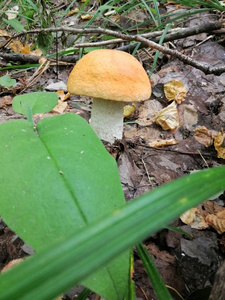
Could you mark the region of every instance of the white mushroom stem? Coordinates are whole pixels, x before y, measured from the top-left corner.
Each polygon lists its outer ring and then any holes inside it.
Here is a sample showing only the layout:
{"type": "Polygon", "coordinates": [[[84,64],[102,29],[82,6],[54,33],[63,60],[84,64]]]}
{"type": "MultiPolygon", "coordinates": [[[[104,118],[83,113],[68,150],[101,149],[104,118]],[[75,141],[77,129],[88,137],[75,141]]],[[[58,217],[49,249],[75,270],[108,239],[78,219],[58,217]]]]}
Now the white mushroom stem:
{"type": "Polygon", "coordinates": [[[117,139],[121,140],[123,133],[123,111],[124,103],[119,101],[106,100],[98,98],[94,98],[93,100],[91,116],[91,126],[99,137],[101,139],[111,143],[112,144],[117,139]]]}

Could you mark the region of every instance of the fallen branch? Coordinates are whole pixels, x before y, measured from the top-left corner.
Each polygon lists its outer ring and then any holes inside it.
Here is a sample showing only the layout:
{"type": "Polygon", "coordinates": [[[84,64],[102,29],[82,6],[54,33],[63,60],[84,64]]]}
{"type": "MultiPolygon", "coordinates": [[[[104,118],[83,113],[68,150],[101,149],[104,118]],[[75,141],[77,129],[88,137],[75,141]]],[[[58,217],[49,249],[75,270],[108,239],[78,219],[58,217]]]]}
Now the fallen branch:
{"type": "MultiPolygon", "coordinates": [[[[66,32],[70,32],[76,34],[88,34],[92,33],[105,34],[121,39],[125,41],[134,41],[139,42],[143,44],[143,46],[158,50],[163,53],[177,58],[181,61],[196,68],[201,70],[206,74],[212,74],[219,75],[225,72],[225,65],[218,67],[213,67],[205,63],[201,63],[179,52],[180,51],[170,49],[166,47],[160,45],[155,42],[148,40],[145,36],[141,35],[128,35],[118,32],[111,30],[100,28],[86,28],[78,29],[80,28],[61,27],[56,28],[36,29],[28,31],[24,31],[15,35],[10,39],[6,42],[8,43],[11,39],[15,38],[29,34],[38,34],[42,32],[57,32],[61,31],[66,32]]],[[[222,22],[216,22],[217,29],[222,27],[222,22]]]]}
{"type": "MultiPolygon", "coordinates": [[[[27,64],[27,63],[34,64],[38,64],[41,57],[41,56],[30,55],[26,54],[14,53],[8,53],[0,52],[0,57],[7,61],[24,63],[27,64]]],[[[65,56],[67,55],[63,56],[59,56],[59,60],[58,62],[74,63],[78,60],[78,56],[72,55],[65,56]]],[[[56,62],[56,59],[52,58],[51,59],[47,59],[52,62],[56,62]]]]}

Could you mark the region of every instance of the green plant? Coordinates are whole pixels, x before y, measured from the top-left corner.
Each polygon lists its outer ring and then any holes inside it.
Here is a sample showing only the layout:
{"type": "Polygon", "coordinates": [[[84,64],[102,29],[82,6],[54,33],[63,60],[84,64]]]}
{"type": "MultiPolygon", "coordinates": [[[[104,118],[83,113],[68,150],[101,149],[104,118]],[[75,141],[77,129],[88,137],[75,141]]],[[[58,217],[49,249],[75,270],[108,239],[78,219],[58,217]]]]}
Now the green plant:
{"type": "MultiPolygon", "coordinates": [[[[37,251],[36,255],[8,272],[0,276],[0,300],[27,299],[40,300],[51,299],[79,282],[109,299],[120,299],[129,294],[128,288],[129,270],[129,248],[138,243],[144,238],[166,225],[179,214],[225,188],[225,168],[222,167],[199,172],[172,182],[144,195],[125,205],[124,198],[120,183],[116,164],[86,121],[73,113],[46,118],[38,123],[34,132],[33,124],[24,120],[17,120],[0,124],[0,163],[1,167],[0,184],[0,214],[8,225],[22,238],[37,251]]],[[[32,94],[15,99],[14,109],[21,111],[21,103],[25,102],[29,106],[27,100],[32,94]]],[[[36,113],[32,108],[23,110],[24,114],[36,113]]],[[[133,299],[130,295],[125,299],[133,299]]]]}

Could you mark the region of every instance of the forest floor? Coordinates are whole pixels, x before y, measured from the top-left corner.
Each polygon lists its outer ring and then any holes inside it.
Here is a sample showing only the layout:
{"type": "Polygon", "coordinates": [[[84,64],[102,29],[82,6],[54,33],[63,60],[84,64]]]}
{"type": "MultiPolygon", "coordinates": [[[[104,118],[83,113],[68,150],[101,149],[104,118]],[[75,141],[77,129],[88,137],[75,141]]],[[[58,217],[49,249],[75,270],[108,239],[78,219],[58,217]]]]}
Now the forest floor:
{"type": "MultiPolygon", "coordinates": [[[[206,74],[202,71],[166,54],[162,54],[151,77],[152,91],[151,98],[137,105],[134,113],[124,119],[124,137],[122,142],[109,149],[112,154],[117,160],[121,181],[127,202],[159,186],[197,170],[224,165],[224,159],[220,157],[222,149],[215,149],[214,140],[220,131],[222,135],[225,127],[225,72],[220,75],[206,74]],[[164,130],[155,122],[159,112],[170,104],[165,93],[165,86],[168,82],[172,82],[173,87],[178,94],[177,82],[182,83],[186,91],[177,107],[179,125],[173,130],[164,130]]],[[[158,232],[146,240],[145,244],[174,299],[181,299],[178,293],[185,299],[208,299],[216,272],[223,262],[225,255],[225,235],[222,229],[206,221],[208,215],[215,215],[225,209],[225,195],[221,194],[214,199],[210,199],[181,219],[175,220],[171,225],[181,229],[193,235],[192,239],[166,228],[158,232]]],[[[63,90],[66,94],[66,82],[74,64],[64,63],[57,67],[52,64],[38,79],[34,84],[25,86],[34,73],[34,68],[12,76],[21,84],[20,89],[0,87],[0,123],[23,117],[12,110],[12,99],[25,88],[24,92],[47,91],[56,91],[63,90]]],[[[168,42],[167,46],[177,50],[197,61],[208,64],[214,67],[225,65],[224,30],[212,31],[168,42]]],[[[0,269],[13,259],[33,254],[33,250],[5,225],[0,218],[0,269]]],[[[154,293],[141,261],[134,249],[135,267],[133,278],[135,282],[137,299],[157,299],[154,293]]],[[[78,114],[89,121],[90,115],[91,99],[83,97],[71,95],[60,109],[62,113],[71,112],[78,114]]],[[[216,13],[207,13],[187,18],[181,25],[187,28],[218,21],[221,16],[216,13]]],[[[137,50],[136,56],[149,74],[156,51],[147,48],[137,50]]],[[[69,291],[63,299],[75,299],[80,288],[69,291]]],[[[48,114],[34,115],[35,122],[46,116],[60,113],[55,110],[48,114]]],[[[127,16],[121,22],[120,26],[126,26],[130,22],[134,22],[133,17],[127,16]]],[[[176,121],[176,115],[171,109],[166,117],[176,121]]],[[[6,58],[1,58],[1,67],[6,66],[8,62],[6,58]]],[[[6,75],[8,71],[0,70],[0,76],[6,75]]],[[[121,44],[110,45],[110,48],[119,48],[121,44]]],[[[1,52],[10,52],[8,48],[3,48],[1,52]]],[[[71,22],[72,16],[66,18],[67,23],[71,22]]],[[[98,299],[93,294],[90,299],[98,299]]]]}

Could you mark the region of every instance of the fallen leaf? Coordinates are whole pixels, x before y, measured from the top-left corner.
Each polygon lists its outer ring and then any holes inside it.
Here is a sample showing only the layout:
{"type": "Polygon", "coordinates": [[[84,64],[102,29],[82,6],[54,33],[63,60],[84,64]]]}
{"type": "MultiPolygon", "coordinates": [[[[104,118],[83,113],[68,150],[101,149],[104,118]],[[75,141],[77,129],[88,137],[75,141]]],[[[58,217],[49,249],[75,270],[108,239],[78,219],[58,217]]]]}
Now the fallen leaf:
{"type": "Polygon", "coordinates": [[[10,38],[11,37],[7,32],[6,30],[0,30],[0,36],[3,37],[10,38]]]}
{"type": "Polygon", "coordinates": [[[17,52],[21,53],[20,52],[24,47],[22,43],[20,41],[16,40],[12,42],[9,44],[9,46],[13,52],[17,52]]]}
{"type": "Polygon", "coordinates": [[[153,141],[148,144],[151,147],[156,147],[154,148],[167,146],[171,145],[174,145],[178,143],[175,139],[168,139],[166,140],[157,140],[153,141]]]}
{"type": "Polygon", "coordinates": [[[133,105],[125,105],[123,109],[123,116],[124,118],[129,116],[133,114],[135,110],[136,104],[135,102],[133,105]]]}
{"type": "Polygon", "coordinates": [[[224,133],[218,132],[214,137],[214,146],[217,152],[217,156],[218,158],[222,158],[225,159],[225,142],[224,144],[225,135],[224,133]]]}
{"type": "Polygon", "coordinates": [[[84,20],[88,20],[92,19],[93,16],[89,14],[84,14],[86,15],[81,15],[81,19],[84,20]]]}
{"type": "Polygon", "coordinates": [[[197,111],[193,105],[188,104],[184,104],[179,107],[179,115],[180,125],[186,124],[184,125],[192,126],[196,124],[197,124],[198,120],[198,115],[197,111]]]}
{"type": "Polygon", "coordinates": [[[208,228],[209,226],[208,222],[205,221],[204,217],[201,212],[198,206],[197,208],[193,208],[187,211],[180,216],[181,221],[186,224],[191,226],[191,228],[197,229],[201,230],[202,229],[208,228]]]}
{"type": "Polygon", "coordinates": [[[70,95],[70,93],[69,92],[65,94],[63,90],[58,90],[57,93],[59,97],[60,102],[61,101],[64,101],[68,99],[70,95]]]}
{"type": "Polygon", "coordinates": [[[8,105],[11,105],[12,103],[13,98],[10,96],[3,96],[5,97],[0,97],[0,108],[2,108],[8,105]]]}
{"type": "Polygon", "coordinates": [[[178,117],[178,113],[175,101],[174,102],[163,109],[159,112],[156,118],[156,124],[160,125],[163,129],[164,130],[172,130],[176,129],[179,125],[178,117]]]}
{"type": "Polygon", "coordinates": [[[194,137],[197,142],[204,145],[206,147],[208,147],[213,144],[213,135],[212,131],[208,130],[205,126],[201,126],[194,129],[194,137]]]}
{"type": "Polygon", "coordinates": [[[13,6],[11,9],[6,11],[5,14],[7,16],[8,20],[15,19],[17,17],[19,9],[19,6],[15,5],[17,6],[13,6]]]}
{"type": "Polygon", "coordinates": [[[224,233],[225,231],[225,209],[222,209],[224,210],[215,214],[210,214],[206,216],[206,222],[210,225],[220,234],[224,233]]]}
{"type": "Polygon", "coordinates": [[[53,108],[52,112],[55,112],[61,114],[64,112],[68,105],[67,102],[66,102],[59,100],[57,105],[53,108]]]}
{"type": "Polygon", "coordinates": [[[144,103],[140,105],[139,109],[138,110],[139,115],[138,116],[137,123],[142,126],[148,126],[154,123],[157,115],[160,110],[162,110],[162,106],[159,101],[155,100],[146,100],[148,101],[144,101],[144,103]]]}
{"type": "Polygon", "coordinates": [[[174,100],[179,104],[184,101],[187,94],[187,92],[186,88],[182,82],[177,80],[173,80],[164,84],[164,92],[166,97],[168,101],[170,101],[174,100]]]}

